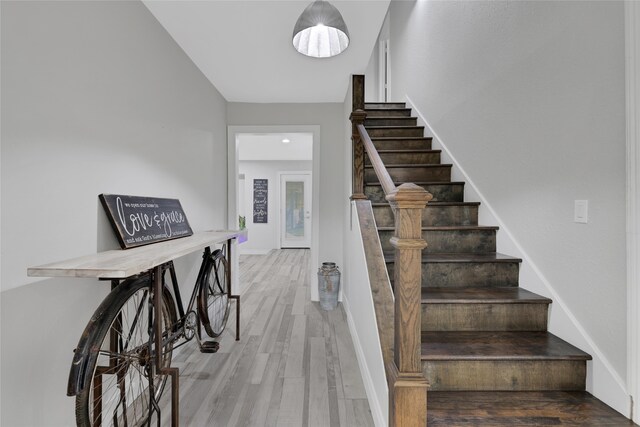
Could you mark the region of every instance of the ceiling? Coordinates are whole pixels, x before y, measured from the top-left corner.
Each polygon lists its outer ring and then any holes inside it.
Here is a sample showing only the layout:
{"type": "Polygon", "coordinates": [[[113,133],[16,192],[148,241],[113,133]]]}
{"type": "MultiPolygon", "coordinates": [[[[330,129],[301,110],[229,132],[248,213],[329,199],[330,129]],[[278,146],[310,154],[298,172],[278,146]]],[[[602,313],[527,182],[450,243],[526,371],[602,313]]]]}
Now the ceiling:
{"type": "Polygon", "coordinates": [[[317,59],[304,56],[296,52],[292,45],[292,31],[298,17],[311,0],[269,1],[176,0],[170,1],[144,0],[145,5],[203,73],[229,102],[280,103],[291,103],[344,102],[350,74],[364,73],[388,8],[389,0],[335,0],[331,1],[341,12],[351,35],[350,45],[344,53],[332,58],[317,59]]]}

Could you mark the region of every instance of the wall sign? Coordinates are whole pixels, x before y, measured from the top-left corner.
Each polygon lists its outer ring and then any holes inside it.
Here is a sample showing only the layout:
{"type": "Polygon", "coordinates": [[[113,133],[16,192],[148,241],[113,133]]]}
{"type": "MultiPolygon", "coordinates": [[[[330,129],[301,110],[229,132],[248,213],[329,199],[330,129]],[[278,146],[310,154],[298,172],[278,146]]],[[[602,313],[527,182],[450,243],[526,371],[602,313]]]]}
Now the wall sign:
{"type": "Polygon", "coordinates": [[[268,179],[253,179],[253,223],[268,223],[268,179]]]}
{"type": "Polygon", "coordinates": [[[178,199],[170,199],[120,195],[100,194],[99,198],[102,204],[122,248],[126,249],[172,239],[189,236],[193,234],[181,205],[178,199]]]}

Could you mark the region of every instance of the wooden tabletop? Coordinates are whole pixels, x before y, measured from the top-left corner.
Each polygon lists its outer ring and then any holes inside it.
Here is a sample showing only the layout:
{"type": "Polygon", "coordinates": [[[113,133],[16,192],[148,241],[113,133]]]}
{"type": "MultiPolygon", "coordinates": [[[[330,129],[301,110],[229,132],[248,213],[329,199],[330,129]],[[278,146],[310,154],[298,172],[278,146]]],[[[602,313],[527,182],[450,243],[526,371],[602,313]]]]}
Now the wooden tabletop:
{"type": "Polygon", "coordinates": [[[94,278],[126,278],[190,253],[201,250],[205,247],[233,239],[245,234],[247,230],[215,230],[195,233],[191,236],[124,250],[111,250],[68,260],[35,267],[28,268],[28,277],[71,277],[94,278]]]}

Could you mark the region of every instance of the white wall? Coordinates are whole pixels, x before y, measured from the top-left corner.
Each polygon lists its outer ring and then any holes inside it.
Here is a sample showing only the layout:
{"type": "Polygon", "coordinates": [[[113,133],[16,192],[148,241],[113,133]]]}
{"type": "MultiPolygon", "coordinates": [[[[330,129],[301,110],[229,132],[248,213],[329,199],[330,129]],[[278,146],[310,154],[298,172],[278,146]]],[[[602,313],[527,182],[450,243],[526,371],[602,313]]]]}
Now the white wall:
{"type": "MultiPolygon", "coordinates": [[[[230,127],[239,126],[273,127],[273,132],[277,132],[278,127],[290,129],[288,132],[304,132],[308,130],[291,129],[293,127],[319,126],[319,141],[314,140],[313,182],[314,192],[318,185],[318,196],[317,205],[319,214],[314,216],[319,228],[319,242],[312,242],[312,247],[317,244],[318,256],[312,260],[311,270],[314,277],[320,262],[330,260],[334,261],[341,267],[343,263],[343,212],[348,201],[342,191],[344,184],[344,161],[343,154],[345,142],[343,104],[330,103],[308,104],[272,104],[228,103],[227,118],[230,127]]],[[[317,280],[312,278],[311,298],[317,301],[317,280]]]]}
{"type": "MultiPolygon", "coordinates": [[[[374,307],[358,217],[354,204],[345,202],[343,206],[343,223],[344,265],[342,269],[342,281],[341,296],[357,358],[375,425],[379,427],[388,425],[388,389],[378,333],[374,307]]],[[[348,119],[342,123],[345,128],[345,141],[342,151],[345,178],[340,190],[346,200],[352,195],[352,161],[351,124],[348,119]]],[[[352,110],[352,85],[350,80],[343,108],[343,117],[348,118],[352,110]]]]}
{"type": "Polygon", "coordinates": [[[364,74],[366,75],[365,84],[365,102],[381,102],[382,100],[379,91],[379,78],[380,80],[379,72],[380,62],[379,47],[379,39],[374,46],[370,59],[364,74]]]}
{"type": "Polygon", "coordinates": [[[351,334],[375,425],[379,427],[387,426],[388,420],[388,387],[377,326],[374,304],[371,292],[370,280],[364,250],[358,214],[354,202],[350,204],[352,220],[346,227],[345,236],[345,259],[346,267],[343,271],[343,277],[342,298],[351,334]]]}
{"type": "Polygon", "coordinates": [[[477,188],[486,207],[481,208],[481,222],[497,221],[500,226],[499,250],[525,258],[521,272],[521,286],[553,298],[550,330],[594,355],[594,362],[589,364],[588,387],[600,398],[627,415],[629,405],[625,390],[626,360],[625,215],[624,32],[623,3],[587,1],[559,2],[442,2],[422,1],[414,2],[393,2],[390,9],[392,99],[409,100],[477,188]],[[573,208],[575,199],[589,199],[589,224],[573,223],[573,208]]]}
{"type": "MultiPolygon", "coordinates": [[[[101,192],[174,197],[180,199],[194,231],[226,226],[226,101],[203,76],[143,5],[137,2],[1,2],[2,73],[2,225],[2,320],[2,416],[0,423],[7,426],[49,426],[74,425],[74,399],[66,396],[66,384],[73,350],[88,319],[109,288],[109,283],[80,279],[27,279],[26,267],[116,248],[117,244],[97,198],[101,192]]],[[[177,260],[178,276],[191,284],[197,272],[199,254],[177,260]]]]}
{"type": "Polygon", "coordinates": [[[278,172],[295,171],[312,171],[312,161],[238,161],[239,174],[245,174],[244,189],[238,189],[239,198],[244,192],[244,199],[239,199],[239,205],[244,204],[246,215],[246,224],[250,234],[250,239],[237,247],[241,254],[254,253],[266,253],[270,250],[279,248],[278,224],[280,220],[279,177],[278,172]],[[253,224],[253,179],[268,179],[268,222],[263,224],[253,224]]]}

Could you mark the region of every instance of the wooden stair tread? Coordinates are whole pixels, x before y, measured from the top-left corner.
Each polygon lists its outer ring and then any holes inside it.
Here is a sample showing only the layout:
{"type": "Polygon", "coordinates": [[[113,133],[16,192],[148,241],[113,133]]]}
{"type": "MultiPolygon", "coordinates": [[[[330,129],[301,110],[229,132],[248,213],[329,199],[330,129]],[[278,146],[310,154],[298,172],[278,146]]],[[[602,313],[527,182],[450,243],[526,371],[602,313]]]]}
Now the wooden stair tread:
{"type": "Polygon", "coordinates": [[[478,331],[466,332],[422,332],[421,358],[426,361],[433,360],[573,360],[591,360],[591,356],[583,351],[548,332],[482,332],[478,331]]]}
{"type": "Polygon", "coordinates": [[[410,153],[440,153],[443,151],[442,150],[420,149],[386,149],[384,150],[377,150],[378,153],[381,154],[410,153]]]}
{"type": "Polygon", "coordinates": [[[387,101],[383,102],[365,102],[364,104],[366,110],[367,106],[376,105],[401,105],[406,106],[406,103],[401,101],[387,101]]]}
{"type": "Polygon", "coordinates": [[[413,140],[411,141],[420,140],[429,140],[429,141],[433,139],[432,137],[418,136],[399,136],[395,137],[381,136],[374,136],[370,138],[373,141],[387,141],[394,140],[392,141],[399,140],[413,140]]]}
{"type": "MultiPolygon", "coordinates": [[[[447,168],[451,168],[453,164],[427,164],[423,163],[421,164],[389,164],[384,166],[388,169],[391,168],[440,168],[444,167],[447,168]]],[[[373,165],[365,165],[365,169],[373,168],[373,165]]]]}
{"type": "MultiPolygon", "coordinates": [[[[482,203],[478,202],[458,202],[436,201],[430,201],[425,208],[429,208],[429,206],[435,206],[439,207],[448,206],[478,206],[482,203]]],[[[390,207],[389,202],[373,202],[370,204],[374,207],[390,207]]]]}
{"type": "MultiPolygon", "coordinates": [[[[445,182],[439,181],[416,181],[411,183],[421,186],[430,185],[463,185],[466,183],[459,181],[443,181],[445,182]]],[[[381,182],[367,182],[364,186],[381,186],[381,182]]],[[[399,186],[405,183],[410,183],[408,182],[394,182],[394,186],[399,186]]]]}
{"type": "Polygon", "coordinates": [[[370,108],[365,107],[365,112],[368,111],[392,111],[390,112],[397,111],[411,111],[411,108],[401,107],[384,108],[368,107],[370,108]]]}
{"type": "MultiPolygon", "coordinates": [[[[450,263],[453,262],[470,262],[483,263],[508,262],[506,263],[515,262],[521,263],[523,261],[519,258],[514,257],[496,252],[490,253],[447,253],[427,254],[423,254],[423,262],[433,263],[444,262],[450,263]]],[[[389,255],[393,258],[393,253],[389,255]]]]}
{"type": "MultiPolygon", "coordinates": [[[[476,230],[497,230],[500,228],[496,226],[490,226],[468,225],[457,225],[455,226],[429,226],[420,228],[424,231],[453,231],[476,230]]],[[[395,227],[381,227],[377,227],[379,231],[390,231],[395,230],[395,227]]]]}
{"type": "Polygon", "coordinates": [[[412,125],[406,126],[398,125],[380,126],[376,126],[366,125],[365,128],[374,130],[375,129],[387,130],[390,129],[424,129],[424,126],[416,125],[412,125]]]}
{"type": "MultiPolygon", "coordinates": [[[[521,263],[522,259],[503,254],[496,252],[489,252],[487,253],[443,253],[427,254],[423,253],[422,260],[423,263],[451,263],[453,262],[468,263],[472,262],[477,263],[509,263],[516,262],[521,263]]],[[[394,253],[385,253],[385,262],[394,262],[394,253]]]]}
{"type": "MultiPolygon", "coordinates": [[[[365,118],[367,119],[365,120],[386,120],[390,119],[397,120],[395,119],[402,120],[415,120],[418,118],[414,116],[369,116],[365,118]]],[[[405,111],[405,109],[382,109],[377,111],[385,110],[383,111],[389,111],[391,112],[401,110],[401,111],[405,111]]]]}
{"type": "Polygon", "coordinates": [[[580,391],[431,391],[427,394],[428,418],[428,426],[433,427],[466,426],[535,426],[546,425],[596,427],[611,427],[638,426],[587,392],[580,391]]]}
{"type": "Polygon", "coordinates": [[[507,287],[485,288],[480,287],[458,288],[434,288],[424,287],[422,290],[422,302],[430,304],[471,304],[485,303],[489,304],[496,303],[508,304],[531,303],[550,304],[552,300],[518,287],[507,287]]]}

